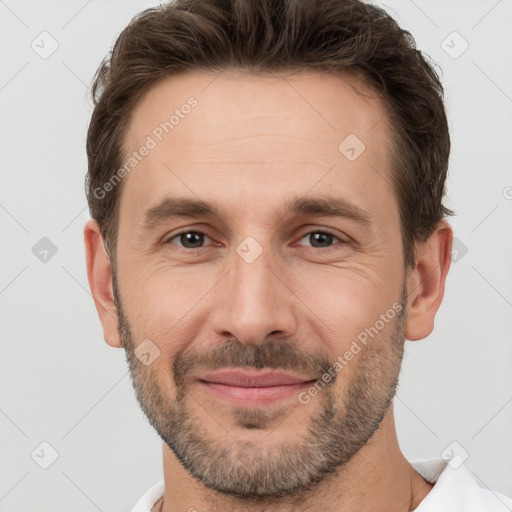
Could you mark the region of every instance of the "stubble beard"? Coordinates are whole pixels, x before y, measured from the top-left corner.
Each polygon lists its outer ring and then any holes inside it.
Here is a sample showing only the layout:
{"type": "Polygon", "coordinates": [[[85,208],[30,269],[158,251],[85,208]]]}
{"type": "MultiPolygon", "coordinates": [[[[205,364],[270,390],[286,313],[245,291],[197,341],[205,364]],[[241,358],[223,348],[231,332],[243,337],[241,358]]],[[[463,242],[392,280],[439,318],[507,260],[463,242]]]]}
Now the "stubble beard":
{"type": "Polygon", "coordinates": [[[203,425],[203,419],[192,412],[185,377],[192,369],[206,362],[209,368],[252,366],[258,368],[277,368],[300,372],[314,368],[319,377],[334,364],[323,354],[304,355],[299,353],[296,345],[285,340],[257,345],[247,346],[231,339],[207,354],[193,354],[183,351],[177,354],[172,365],[172,379],[174,383],[174,393],[169,392],[169,382],[162,382],[152,365],[146,366],[134,355],[135,343],[128,320],[124,314],[114,278],[114,293],[118,310],[119,329],[138,402],[151,425],[188,472],[206,487],[224,495],[235,497],[251,503],[268,502],[275,499],[292,498],[313,490],[315,486],[345,466],[371,438],[381,423],[395,395],[404,347],[407,297],[405,285],[401,297],[402,309],[391,322],[389,335],[372,338],[349,363],[357,365],[345,397],[338,397],[335,384],[339,375],[323,387],[310,403],[300,407],[316,407],[306,431],[296,441],[264,444],[252,442],[251,431],[269,429],[269,442],[279,429],[276,420],[287,415],[286,410],[273,408],[265,409],[232,408],[232,419],[238,431],[235,437],[227,436],[221,443],[203,425]]]}

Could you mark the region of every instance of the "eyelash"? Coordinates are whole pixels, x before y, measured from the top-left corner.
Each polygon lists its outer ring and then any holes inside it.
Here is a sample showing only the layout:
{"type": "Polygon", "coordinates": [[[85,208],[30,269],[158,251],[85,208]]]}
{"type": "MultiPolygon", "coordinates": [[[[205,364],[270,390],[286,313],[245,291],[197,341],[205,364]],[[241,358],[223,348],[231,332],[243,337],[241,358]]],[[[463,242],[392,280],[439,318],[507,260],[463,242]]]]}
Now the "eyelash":
{"type": "MultiPolygon", "coordinates": [[[[348,241],[343,240],[338,236],[331,232],[326,230],[315,229],[304,233],[300,236],[299,240],[301,240],[305,237],[314,233],[319,234],[317,233],[325,234],[329,235],[338,240],[338,242],[346,244],[348,241]]],[[[164,244],[170,244],[172,240],[177,238],[184,234],[193,233],[203,235],[211,239],[205,232],[198,230],[194,230],[189,229],[178,232],[164,242],[164,244]]],[[[335,248],[335,243],[331,246],[327,247],[316,247],[308,246],[309,248],[314,249],[321,249],[325,252],[335,248]]],[[[186,251],[199,251],[208,247],[188,248],[182,247],[178,245],[177,247],[186,251]]]]}

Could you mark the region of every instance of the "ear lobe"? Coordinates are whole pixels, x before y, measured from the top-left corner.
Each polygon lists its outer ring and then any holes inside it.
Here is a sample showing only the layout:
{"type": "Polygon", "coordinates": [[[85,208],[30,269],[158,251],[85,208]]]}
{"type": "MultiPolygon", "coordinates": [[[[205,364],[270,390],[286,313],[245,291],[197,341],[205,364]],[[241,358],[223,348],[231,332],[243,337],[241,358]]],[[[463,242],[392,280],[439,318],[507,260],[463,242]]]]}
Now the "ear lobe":
{"type": "Polygon", "coordinates": [[[408,317],[405,337],[412,341],[423,339],[431,333],[434,327],[434,320],[443,298],[446,278],[451,262],[451,255],[453,236],[453,232],[447,221],[441,221],[432,235],[423,243],[416,248],[415,253],[416,260],[414,268],[409,270],[407,282],[408,296],[408,317]]]}
{"type": "Polygon", "coordinates": [[[105,341],[111,346],[117,348],[122,348],[122,343],[119,335],[118,326],[117,309],[114,303],[114,298],[112,282],[112,270],[109,258],[105,248],[98,223],[94,220],[89,220],[84,227],[84,240],[86,252],[87,272],[89,284],[98,314],[103,327],[105,341]]]}

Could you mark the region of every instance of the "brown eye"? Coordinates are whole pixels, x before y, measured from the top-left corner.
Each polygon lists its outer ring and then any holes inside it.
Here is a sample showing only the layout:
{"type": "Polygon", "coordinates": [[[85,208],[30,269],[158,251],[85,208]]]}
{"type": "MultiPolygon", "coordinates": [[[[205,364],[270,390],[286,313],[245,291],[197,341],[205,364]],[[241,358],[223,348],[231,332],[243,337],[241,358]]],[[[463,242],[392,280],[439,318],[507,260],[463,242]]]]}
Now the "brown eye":
{"type": "Polygon", "coordinates": [[[180,246],[186,249],[193,249],[202,248],[205,238],[209,239],[209,237],[203,233],[198,231],[183,231],[183,232],[176,234],[165,243],[172,243],[176,245],[180,246]],[[179,243],[171,242],[178,239],[179,243]]]}
{"type": "Polygon", "coordinates": [[[327,248],[331,247],[337,241],[341,241],[341,239],[333,234],[325,231],[312,231],[302,236],[301,240],[307,239],[311,245],[311,247],[320,248],[326,247],[327,248]]]}

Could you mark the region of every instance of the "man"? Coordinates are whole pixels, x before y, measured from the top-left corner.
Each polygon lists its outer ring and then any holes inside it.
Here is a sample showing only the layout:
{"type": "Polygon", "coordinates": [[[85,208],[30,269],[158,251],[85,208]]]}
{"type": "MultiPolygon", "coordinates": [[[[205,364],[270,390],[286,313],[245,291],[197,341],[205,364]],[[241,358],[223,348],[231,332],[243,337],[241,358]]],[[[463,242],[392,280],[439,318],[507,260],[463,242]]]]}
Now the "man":
{"type": "Polygon", "coordinates": [[[85,226],[88,278],[108,345],[125,349],[136,393],[142,409],[163,440],[164,479],[146,492],[133,512],[222,511],[499,511],[512,510],[512,500],[478,487],[465,468],[454,469],[444,461],[410,464],[398,448],[392,403],[397,384],[405,338],[418,341],[431,333],[450,265],[452,234],[443,200],[450,144],[440,81],[407,34],[382,10],[355,0],[194,0],[179,0],[139,14],[119,37],[109,58],[100,65],[93,87],[95,104],[88,135],[88,196],[92,220],[85,226]]]}

